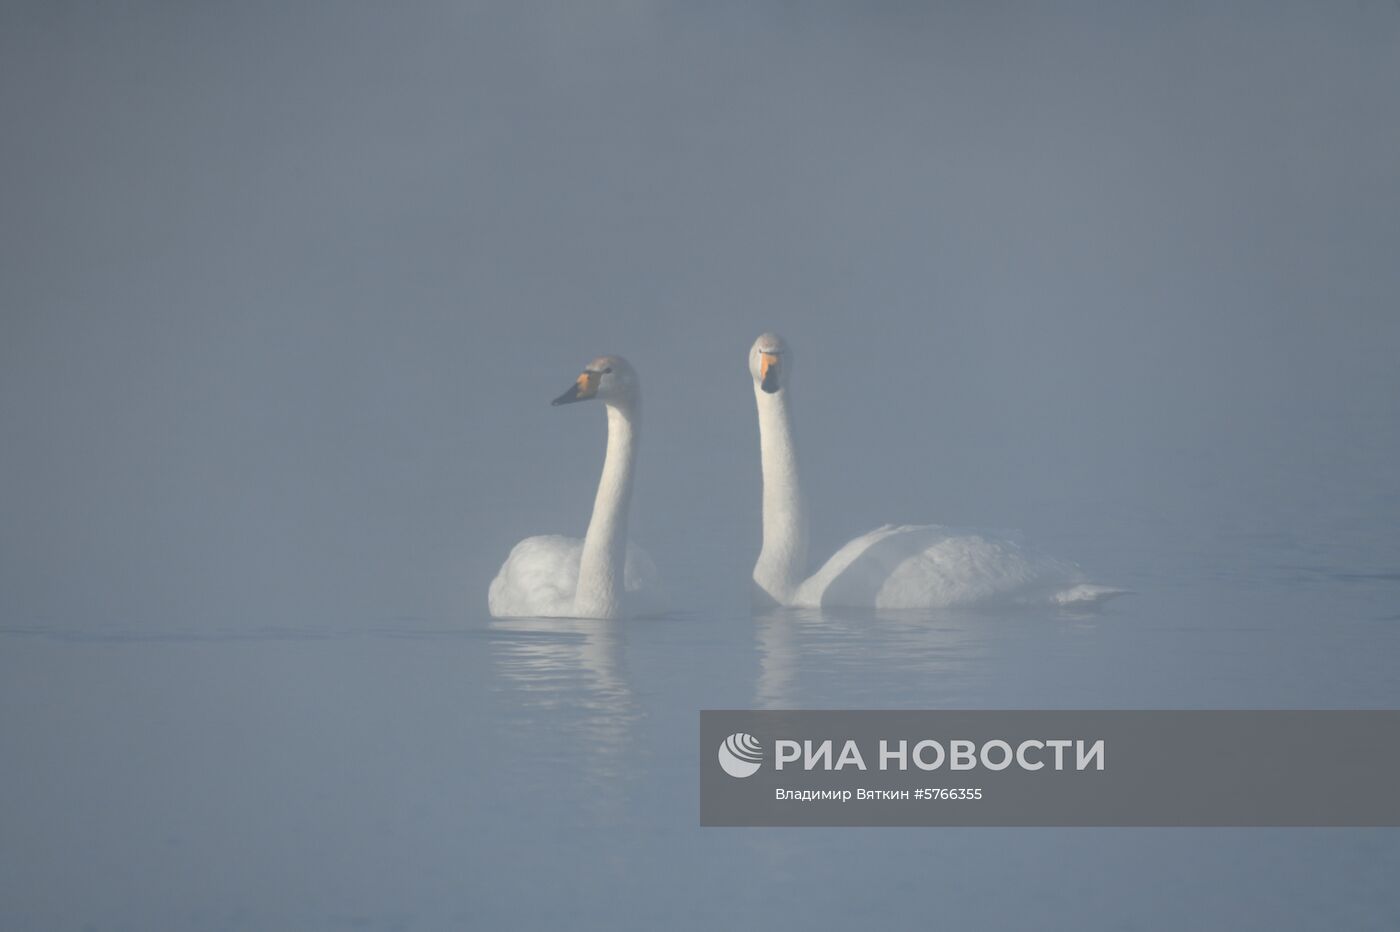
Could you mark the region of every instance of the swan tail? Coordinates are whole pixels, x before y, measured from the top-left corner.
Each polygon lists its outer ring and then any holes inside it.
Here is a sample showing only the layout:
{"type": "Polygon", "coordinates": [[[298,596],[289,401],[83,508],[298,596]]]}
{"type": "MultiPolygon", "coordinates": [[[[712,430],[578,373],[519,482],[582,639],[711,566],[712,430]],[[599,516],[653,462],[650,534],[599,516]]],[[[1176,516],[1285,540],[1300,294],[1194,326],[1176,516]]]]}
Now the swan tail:
{"type": "Polygon", "coordinates": [[[1083,607],[1100,605],[1113,598],[1130,593],[1132,590],[1091,584],[1078,584],[1059,591],[1053,595],[1052,600],[1057,605],[1068,607],[1083,607]]]}

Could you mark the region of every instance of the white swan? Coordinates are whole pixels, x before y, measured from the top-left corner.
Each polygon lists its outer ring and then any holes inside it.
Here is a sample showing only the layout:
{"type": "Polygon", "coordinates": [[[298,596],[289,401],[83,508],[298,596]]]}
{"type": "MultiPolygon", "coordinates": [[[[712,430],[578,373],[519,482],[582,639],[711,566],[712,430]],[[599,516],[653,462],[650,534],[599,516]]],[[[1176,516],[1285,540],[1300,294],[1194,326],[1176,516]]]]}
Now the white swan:
{"type": "Polygon", "coordinates": [[[548,617],[611,618],[662,611],[664,603],[654,565],[641,550],[627,541],[627,524],[641,415],[639,382],[633,368],[619,356],[601,356],[589,363],[570,389],[551,403],[556,406],[596,398],[606,406],[608,425],[606,454],[590,522],[583,540],[555,535],[532,536],[514,546],[488,590],[488,608],[493,617],[548,617]]]}
{"type": "Polygon", "coordinates": [[[1017,543],[976,532],[960,532],[937,526],[883,526],[847,543],[815,574],[807,578],[808,523],[793,441],[787,384],[792,366],[791,354],[781,337],[767,332],[757,339],[748,354],[759,419],[763,490],[762,504],[763,544],[753,574],[755,604],[765,606],[906,609],[982,605],[997,602],[1079,604],[1097,601],[1122,591],[1088,584],[1073,564],[1038,555],[1017,543]]]}

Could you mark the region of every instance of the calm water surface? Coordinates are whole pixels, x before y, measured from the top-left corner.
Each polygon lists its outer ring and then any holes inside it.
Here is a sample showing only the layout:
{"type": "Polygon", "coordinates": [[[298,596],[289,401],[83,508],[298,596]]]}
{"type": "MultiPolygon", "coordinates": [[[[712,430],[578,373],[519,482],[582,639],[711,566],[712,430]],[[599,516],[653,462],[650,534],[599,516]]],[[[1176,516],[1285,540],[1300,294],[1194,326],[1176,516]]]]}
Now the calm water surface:
{"type": "Polygon", "coordinates": [[[326,624],[220,632],[7,629],[0,643],[0,735],[4,735],[5,789],[1,802],[4,911],[12,928],[181,928],[708,927],[870,924],[884,927],[1069,928],[1392,928],[1400,914],[1400,835],[1391,830],[700,830],[695,737],[702,707],[1395,707],[1400,636],[1396,575],[1290,560],[1287,542],[1252,551],[1253,574],[1187,581],[1164,552],[1152,572],[1131,571],[1132,554],[1117,559],[1136,591],[1090,616],[1046,611],[904,615],[702,612],[625,622],[400,619],[358,629],[326,624]]]}

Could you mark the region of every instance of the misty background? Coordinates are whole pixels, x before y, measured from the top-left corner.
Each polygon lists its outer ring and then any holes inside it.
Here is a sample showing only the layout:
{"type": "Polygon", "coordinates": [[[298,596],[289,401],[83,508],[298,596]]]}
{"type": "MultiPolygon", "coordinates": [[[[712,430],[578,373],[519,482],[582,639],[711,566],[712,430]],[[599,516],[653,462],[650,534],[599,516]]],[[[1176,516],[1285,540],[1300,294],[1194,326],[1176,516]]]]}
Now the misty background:
{"type": "Polygon", "coordinates": [[[0,20],[0,613],[9,625],[166,627],[355,623],[402,616],[449,620],[484,610],[487,584],[515,540],[534,533],[582,534],[602,458],[602,411],[547,406],[595,353],[626,354],[643,378],[646,420],[632,535],[651,551],[682,608],[742,599],[759,539],[757,437],[745,352],[759,331],[779,329],[794,347],[798,433],[815,520],[813,557],[886,520],[1019,529],[1108,582],[1132,586],[1135,566],[1176,554],[1182,572],[1254,573],[1251,539],[1326,548],[1361,572],[1395,571],[1400,370],[1400,8],[1381,0],[1341,4],[668,4],[162,5],[5,4],[0,20]]]}
{"type": "Polygon", "coordinates": [[[696,711],[705,708],[1396,708],[1400,697],[1400,6],[1391,0],[1320,3],[370,3],[110,4],[0,3],[0,924],[21,929],[506,928],[816,927],[1393,929],[1400,906],[1400,841],[1391,830],[700,830],[696,711]],[[760,544],[760,474],[748,346],[770,328],[789,340],[797,437],[817,559],[884,521],[1012,530],[1103,584],[1134,590],[1098,612],[750,613],[747,581],[760,544]],[[612,622],[486,618],[487,586],[514,542],[537,533],[583,534],[601,467],[605,419],[598,405],[548,406],[599,353],[625,354],[641,374],[646,419],[630,530],[655,560],[679,611],[664,618],[612,622]]]}

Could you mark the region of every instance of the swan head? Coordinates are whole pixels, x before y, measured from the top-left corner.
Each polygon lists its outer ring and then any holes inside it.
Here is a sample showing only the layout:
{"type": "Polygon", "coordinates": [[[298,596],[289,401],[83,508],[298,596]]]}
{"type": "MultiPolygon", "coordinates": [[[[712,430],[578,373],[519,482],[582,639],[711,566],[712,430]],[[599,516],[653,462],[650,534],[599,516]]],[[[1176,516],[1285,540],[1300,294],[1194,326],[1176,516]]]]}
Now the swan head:
{"type": "Polygon", "coordinates": [[[754,343],[749,353],[749,369],[757,387],[762,391],[769,394],[777,393],[786,386],[792,364],[792,359],[785,341],[779,335],[772,333],[763,333],[754,343]]]}
{"type": "Polygon", "coordinates": [[[627,361],[619,356],[600,356],[589,362],[570,388],[551,402],[555,406],[598,398],[606,404],[626,404],[635,400],[638,389],[638,381],[635,371],[627,361]]]}

